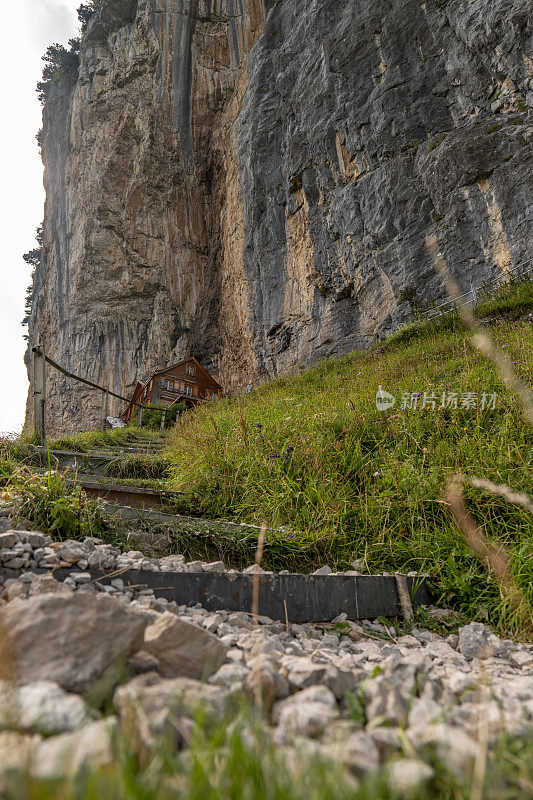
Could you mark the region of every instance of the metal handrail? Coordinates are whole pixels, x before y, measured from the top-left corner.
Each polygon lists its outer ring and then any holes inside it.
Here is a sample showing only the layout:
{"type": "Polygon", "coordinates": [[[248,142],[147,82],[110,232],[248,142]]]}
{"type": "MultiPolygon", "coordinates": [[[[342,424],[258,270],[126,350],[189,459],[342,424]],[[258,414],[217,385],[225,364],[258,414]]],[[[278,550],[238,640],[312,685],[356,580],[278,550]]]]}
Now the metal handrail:
{"type": "MultiPolygon", "coordinates": [[[[472,296],[473,303],[477,298],[477,292],[485,286],[499,286],[507,283],[506,277],[532,264],[533,264],[533,259],[530,260],[509,269],[505,276],[503,276],[493,281],[480,283],[477,287],[473,287],[467,292],[444,301],[441,303],[421,313],[422,318],[438,313],[440,309],[449,306],[454,305],[458,299],[472,296]]],[[[532,271],[531,269],[525,271],[528,273],[532,271]]]]}

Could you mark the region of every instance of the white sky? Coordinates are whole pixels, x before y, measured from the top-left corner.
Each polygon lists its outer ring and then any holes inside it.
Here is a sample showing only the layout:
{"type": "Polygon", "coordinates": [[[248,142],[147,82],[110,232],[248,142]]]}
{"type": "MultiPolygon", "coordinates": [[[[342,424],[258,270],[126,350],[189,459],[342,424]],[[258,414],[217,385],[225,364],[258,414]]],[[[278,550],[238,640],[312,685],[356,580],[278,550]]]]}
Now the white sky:
{"type": "Polygon", "coordinates": [[[25,349],[24,330],[21,325],[24,311],[26,289],[30,281],[30,269],[22,259],[22,254],[35,247],[35,230],[42,220],[44,199],[42,180],[42,166],[35,136],[41,125],[41,109],[34,86],[40,78],[43,66],[41,58],[49,44],[56,42],[64,44],[77,32],[78,26],[76,10],[82,0],[16,0],[3,4],[0,31],[0,67],[2,78],[0,141],[0,172],[2,187],[0,194],[0,233],[1,237],[0,284],[0,365],[3,385],[0,390],[0,433],[20,431],[24,420],[26,397],[28,387],[23,357],[25,349]]]}

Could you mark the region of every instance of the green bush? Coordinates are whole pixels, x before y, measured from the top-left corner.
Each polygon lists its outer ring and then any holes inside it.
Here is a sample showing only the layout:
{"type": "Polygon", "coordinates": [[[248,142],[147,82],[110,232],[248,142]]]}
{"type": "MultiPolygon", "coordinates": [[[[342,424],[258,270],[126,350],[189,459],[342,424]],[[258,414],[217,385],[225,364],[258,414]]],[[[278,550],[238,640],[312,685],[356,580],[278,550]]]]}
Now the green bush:
{"type": "Polygon", "coordinates": [[[96,502],[89,501],[79,486],[69,484],[62,475],[51,470],[43,474],[37,474],[25,469],[21,469],[10,476],[9,487],[16,512],[19,516],[32,522],[36,528],[45,532],[60,540],[68,538],[82,539],[88,536],[97,536],[108,527],[106,517],[96,502]]]}
{"type": "Polygon", "coordinates": [[[183,402],[172,406],[151,406],[143,410],[142,427],[154,430],[160,430],[163,417],[165,414],[165,423],[164,428],[167,429],[174,425],[179,417],[187,408],[183,402]]]}

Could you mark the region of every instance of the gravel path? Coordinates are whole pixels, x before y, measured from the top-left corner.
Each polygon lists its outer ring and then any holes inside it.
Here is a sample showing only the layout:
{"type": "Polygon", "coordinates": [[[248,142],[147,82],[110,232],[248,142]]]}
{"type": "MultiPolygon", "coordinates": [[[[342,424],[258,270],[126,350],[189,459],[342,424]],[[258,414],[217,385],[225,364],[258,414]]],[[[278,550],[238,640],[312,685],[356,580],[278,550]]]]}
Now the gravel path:
{"type": "MultiPolygon", "coordinates": [[[[188,608],[155,596],[147,587],[128,585],[126,574],[115,577],[108,586],[93,580],[87,569],[121,570],[129,568],[168,571],[220,571],[223,563],[185,562],[181,555],[149,560],[138,551],[123,553],[96,540],[54,542],[39,532],[17,530],[0,533],[0,565],[13,576],[0,578],[0,619],[16,641],[25,635],[24,656],[19,657],[18,719],[16,735],[6,710],[7,681],[0,686],[0,763],[5,736],[18,736],[20,747],[31,736],[36,774],[61,774],[61,758],[50,758],[50,741],[70,736],[86,742],[90,725],[96,763],[108,756],[110,732],[136,709],[141,737],[147,746],[154,745],[159,735],[171,728],[180,747],[188,740],[182,730],[193,725],[194,707],[200,702],[221,720],[241,694],[261,702],[270,735],[290,759],[303,752],[343,762],[356,777],[376,770],[393,756],[403,756],[391,770],[391,780],[415,786],[432,778],[425,754],[430,748],[453,776],[463,781],[483,744],[495,742],[503,731],[516,736],[533,732],[533,647],[497,637],[484,625],[474,622],[445,637],[415,626],[407,634],[394,623],[384,624],[377,620],[348,620],[343,615],[326,624],[292,625],[247,613],[209,612],[198,605],[188,608]],[[115,716],[91,721],[82,696],[108,664],[101,655],[113,648],[108,623],[98,622],[106,614],[115,621],[125,615],[121,631],[133,633],[121,643],[129,674],[114,694],[115,716]],[[51,573],[39,575],[26,571],[33,567],[54,569],[63,564],[77,569],[60,584],[51,573]],[[34,736],[37,731],[56,734],[50,740],[34,736]],[[85,683],[80,691],[80,663],[85,683]],[[35,630],[27,631],[30,615],[35,630]],[[30,650],[36,640],[34,662],[30,650]]],[[[434,618],[447,620],[451,613],[441,609],[427,610],[434,618]]]]}

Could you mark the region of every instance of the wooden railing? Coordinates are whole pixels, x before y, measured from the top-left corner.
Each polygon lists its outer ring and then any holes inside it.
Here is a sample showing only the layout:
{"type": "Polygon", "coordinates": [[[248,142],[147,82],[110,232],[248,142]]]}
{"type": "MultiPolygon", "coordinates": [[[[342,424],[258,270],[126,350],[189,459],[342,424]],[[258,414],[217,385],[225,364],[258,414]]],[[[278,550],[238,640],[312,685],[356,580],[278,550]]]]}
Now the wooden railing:
{"type": "Polygon", "coordinates": [[[46,440],[46,365],[49,365],[68,378],[102,392],[102,402],[101,421],[102,429],[105,429],[106,422],[108,414],[109,398],[112,397],[139,408],[139,427],[141,427],[142,421],[143,404],[131,400],[109,389],[72,373],[67,370],[46,355],[44,345],[37,345],[32,348],[34,364],[34,375],[33,388],[35,429],[41,444],[44,445],[46,440]]]}

